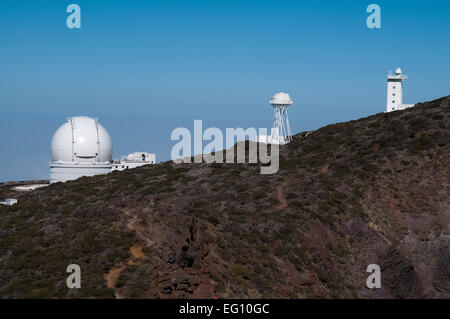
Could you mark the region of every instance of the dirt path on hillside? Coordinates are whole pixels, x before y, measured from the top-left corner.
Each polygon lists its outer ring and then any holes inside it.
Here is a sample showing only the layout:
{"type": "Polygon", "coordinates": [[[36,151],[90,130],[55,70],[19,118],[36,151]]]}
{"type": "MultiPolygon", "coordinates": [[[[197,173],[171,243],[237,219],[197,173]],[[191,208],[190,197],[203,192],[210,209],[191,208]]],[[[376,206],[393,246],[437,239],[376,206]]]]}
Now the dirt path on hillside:
{"type": "Polygon", "coordinates": [[[130,248],[130,252],[132,255],[133,259],[137,259],[144,255],[144,254],[142,250],[143,247],[140,245],[135,245],[130,248]]]}
{"type": "MultiPolygon", "coordinates": [[[[120,274],[126,267],[125,266],[121,266],[121,267],[114,268],[109,271],[104,277],[106,281],[107,287],[115,290],[120,274]]],[[[116,291],[115,292],[115,298],[117,299],[121,299],[122,296],[116,291]]]]}
{"type": "Polygon", "coordinates": [[[143,246],[139,245],[133,245],[130,250],[131,257],[127,261],[126,266],[122,266],[113,268],[106,274],[104,276],[105,282],[106,280],[107,287],[115,290],[115,299],[123,299],[127,297],[117,291],[116,292],[117,283],[121,273],[129,265],[138,265],[139,263],[138,259],[145,254],[142,251],[143,246]]]}
{"type": "Polygon", "coordinates": [[[281,185],[276,188],[277,194],[277,198],[280,202],[280,204],[274,208],[276,209],[274,210],[279,210],[287,207],[288,205],[288,203],[284,193],[284,189],[286,188],[290,181],[289,180],[285,180],[282,185],[281,185]]]}
{"type": "MultiPolygon", "coordinates": [[[[130,247],[130,258],[126,261],[125,265],[110,269],[108,273],[104,275],[107,287],[115,290],[115,299],[122,299],[127,297],[116,290],[117,286],[118,280],[122,271],[128,266],[133,265],[138,265],[139,261],[138,259],[144,255],[143,250],[142,252],[143,246],[138,244],[130,247]]],[[[139,224],[139,217],[129,210],[123,210],[122,212],[130,218],[127,224],[127,228],[132,231],[136,233],[139,239],[145,242],[146,246],[150,246],[154,243],[150,239],[146,233],[145,227],[139,224]]]]}
{"type": "Polygon", "coordinates": [[[135,231],[137,235],[141,240],[145,241],[147,246],[152,246],[153,242],[146,233],[145,231],[145,227],[139,225],[139,218],[135,215],[134,215],[128,210],[124,210],[126,211],[122,211],[129,217],[130,217],[130,221],[127,224],[127,228],[131,230],[131,231],[135,231]]]}

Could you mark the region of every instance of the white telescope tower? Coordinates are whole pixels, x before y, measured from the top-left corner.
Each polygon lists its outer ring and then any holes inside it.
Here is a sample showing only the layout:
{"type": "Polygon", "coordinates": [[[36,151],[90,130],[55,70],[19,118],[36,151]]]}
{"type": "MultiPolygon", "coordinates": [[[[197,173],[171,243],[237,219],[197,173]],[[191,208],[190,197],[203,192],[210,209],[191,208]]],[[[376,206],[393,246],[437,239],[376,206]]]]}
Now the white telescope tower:
{"type": "Polygon", "coordinates": [[[291,97],[286,93],[281,92],[275,94],[272,98],[270,102],[274,109],[274,120],[273,127],[271,135],[271,139],[272,143],[283,144],[289,143],[292,139],[292,135],[289,122],[287,110],[293,103],[291,97]]]}
{"type": "Polygon", "coordinates": [[[410,107],[414,107],[414,104],[403,104],[403,96],[404,82],[408,77],[407,75],[403,75],[401,69],[397,68],[393,76],[390,71],[387,80],[388,85],[387,94],[387,105],[386,112],[390,112],[399,110],[403,110],[410,107]]]}

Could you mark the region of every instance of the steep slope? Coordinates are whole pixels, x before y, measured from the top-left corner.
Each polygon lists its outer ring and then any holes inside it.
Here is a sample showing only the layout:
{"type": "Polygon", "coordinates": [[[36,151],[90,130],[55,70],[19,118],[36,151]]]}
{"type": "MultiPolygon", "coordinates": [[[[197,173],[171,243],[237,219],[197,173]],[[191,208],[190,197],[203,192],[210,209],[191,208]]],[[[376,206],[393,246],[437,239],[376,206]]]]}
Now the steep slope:
{"type": "Polygon", "coordinates": [[[272,297],[277,298],[375,298],[450,297],[450,117],[449,96],[402,111],[377,115],[355,121],[327,126],[308,135],[299,133],[290,144],[281,148],[280,171],[273,175],[261,175],[258,164],[176,164],[169,162],[51,186],[24,195],[18,205],[0,208],[0,298],[30,297],[205,298],[241,297],[246,298],[272,297]],[[80,265],[82,270],[82,289],[68,291],[66,287],[66,266],[73,263],[80,265]],[[367,265],[380,264],[382,271],[382,289],[373,290],[366,289],[367,265]]]}

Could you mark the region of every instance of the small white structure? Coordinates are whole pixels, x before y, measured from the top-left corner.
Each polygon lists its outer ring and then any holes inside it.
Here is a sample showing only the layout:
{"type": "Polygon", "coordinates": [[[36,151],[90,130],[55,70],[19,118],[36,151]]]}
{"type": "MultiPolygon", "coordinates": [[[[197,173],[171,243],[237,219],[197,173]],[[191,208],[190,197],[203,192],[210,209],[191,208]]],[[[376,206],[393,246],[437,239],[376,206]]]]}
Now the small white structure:
{"type": "Polygon", "coordinates": [[[156,162],[156,158],[155,154],[153,154],[142,152],[136,152],[131,154],[126,157],[119,160],[114,160],[113,164],[112,165],[112,171],[121,171],[126,169],[130,169],[145,165],[155,164],[156,162]]]}
{"type": "Polygon", "coordinates": [[[48,184],[32,184],[34,185],[30,185],[18,186],[14,187],[14,190],[19,191],[32,191],[36,189],[48,186],[48,184]]]}
{"type": "Polygon", "coordinates": [[[17,203],[18,201],[19,200],[15,199],[9,198],[11,199],[7,199],[5,200],[6,204],[7,205],[11,206],[17,203]]]}
{"type": "Polygon", "coordinates": [[[274,109],[274,121],[272,130],[270,136],[260,135],[258,141],[262,143],[273,144],[284,144],[289,143],[292,139],[292,135],[289,122],[287,110],[293,103],[293,102],[289,94],[282,92],[275,94],[272,98],[270,103],[274,109]]]}
{"type": "Polygon", "coordinates": [[[0,205],[6,205],[11,206],[17,203],[18,201],[17,199],[13,199],[9,198],[11,199],[6,199],[5,202],[0,202],[0,205]]]}
{"type": "Polygon", "coordinates": [[[408,78],[406,75],[402,75],[402,69],[398,68],[393,76],[390,71],[387,80],[388,84],[387,93],[387,107],[386,112],[390,112],[394,111],[401,110],[414,106],[414,104],[403,104],[403,80],[406,80],[408,78]]]}
{"type": "Polygon", "coordinates": [[[110,173],[112,166],[112,152],[113,152],[111,139],[107,131],[99,124],[97,119],[81,116],[67,119],[65,123],[57,130],[53,137],[51,144],[50,183],[63,182],[76,179],[82,176],[91,176],[110,173]]]}

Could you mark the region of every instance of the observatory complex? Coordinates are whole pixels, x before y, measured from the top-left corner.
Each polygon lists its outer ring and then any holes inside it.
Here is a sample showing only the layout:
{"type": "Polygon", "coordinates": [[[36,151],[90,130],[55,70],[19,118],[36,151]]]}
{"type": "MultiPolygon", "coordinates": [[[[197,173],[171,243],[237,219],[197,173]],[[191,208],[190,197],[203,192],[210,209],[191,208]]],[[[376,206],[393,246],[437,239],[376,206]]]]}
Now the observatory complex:
{"type": "Polygon", "coordinates": [[[395,74],[396,75],[392,75],[390,71],[387,80],[388,85],[387,92],[387,107],[386,112],[390,112],[394,111],[401,110],[414,106],[414,104],[403,104],[403,81],[407,79],[407,75],[402,75],[402,70],[399,68],[397,68],[395,74]]]}
{"type": "MultiPolygon", "coordinates": [[[[155,164],[155,154],[136,152],[117,160],[112,159],[113,151],[112,142],[110,136],[104,127],[94,118],[80,116],[70,118],[57,130],[52,139],[51,146],[50,183],[63,182],[76,179],[82,176],[91,176],[134,168],[144,165],[155,164]]],[[[270,101],[274,111],[274,118],[273,125],[270,135],[258,135],[258,142],[269,144],[286,144],[293,140],[288,115],[288,108],[294,103],[288,93],[281,92],[273,95],[270,101]]],[[[394,76],[390,71],[387,80],[387,101],[386,112],[401,110],[414,106],[414,104],[403,104],[403,82],[408,77],[402,74],[402,70],[398,67],[394,76]]]]}
{"type": "Polygon", "coordinates": [[[155,155],[147,153],[134,153],[128,156],[127,160],[112,161],[113,149],[112,142],[110,136],[104,127],[99,124],[98,120],[90,117],[79,116],[70,118],[55,132],[51,144],[50,183],[63,182],[76,179],[83,176],[92,176],[102,174],[107,174],[114,170],[121,170],[155,163],[155,155]]]}
{"type": "Polygon", "coordinates": [[[293,103],[293,102],[289,94],[282,92],[275,94],[270,101],[270,103],[274,110],[274,118],[273,127],[270,136],[260,135],[258,141],[262,143],[271,144],[285,144],[289,143],[292,139],[292,135],[289,122],[287,110],[293,103]]]}

